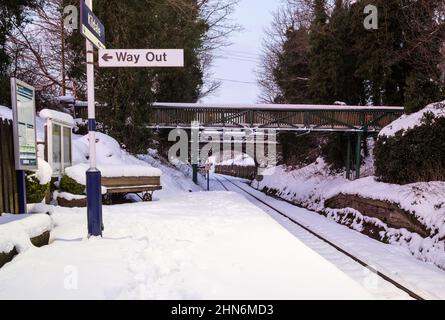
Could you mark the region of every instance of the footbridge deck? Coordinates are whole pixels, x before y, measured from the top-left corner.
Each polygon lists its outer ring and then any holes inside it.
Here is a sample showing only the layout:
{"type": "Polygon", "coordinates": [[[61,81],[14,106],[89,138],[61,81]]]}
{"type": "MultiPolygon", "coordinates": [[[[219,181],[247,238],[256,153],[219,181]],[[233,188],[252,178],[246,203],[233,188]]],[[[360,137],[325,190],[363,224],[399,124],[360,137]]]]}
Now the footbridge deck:
{"type": "Polygon", "coordinates": [[[225,129],[241,129],[245,128],[256,129],[270,129],[280,131],[326,131],[349,132],[378,132],[402,115],[404,111],[403,107],[344,106],[340,105],[276,105],[258,104],[244,105],[169,103],[155,103],[152,108],[150,128],[191,128],[193,123],[198,121],[200,128],[225,129]]]}

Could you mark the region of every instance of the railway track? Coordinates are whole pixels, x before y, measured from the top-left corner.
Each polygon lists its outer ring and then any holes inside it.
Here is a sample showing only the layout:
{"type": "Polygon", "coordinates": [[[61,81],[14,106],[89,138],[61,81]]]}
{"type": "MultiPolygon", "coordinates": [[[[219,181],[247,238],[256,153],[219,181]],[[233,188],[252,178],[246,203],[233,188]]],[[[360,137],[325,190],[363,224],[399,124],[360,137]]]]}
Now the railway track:
{"type": "Polygon", "coordinates": [[[367,269],[381,278],[407,294],[412,298],[416,300],[427,300],[427,299],[416,293],[411,289],[407,288],[406,286],[395,280],[389,276],[379,271],[360,258],[350,253],[346,250],[342,248],[338,245],[327,239],[323,236],[319,234],[295,219],[291,217],[281,210],[274,207],[258,197],[232,181],[223,176],[224,182],[219,179],[218,177],[214,177],[219,184],[221,184],[226,191],[231,191],[224,183],[228,183],[232,185],[243,192],[277,213],[281,216],[287,219],[299,227],[330,246],[341,253],[367,269]]]}

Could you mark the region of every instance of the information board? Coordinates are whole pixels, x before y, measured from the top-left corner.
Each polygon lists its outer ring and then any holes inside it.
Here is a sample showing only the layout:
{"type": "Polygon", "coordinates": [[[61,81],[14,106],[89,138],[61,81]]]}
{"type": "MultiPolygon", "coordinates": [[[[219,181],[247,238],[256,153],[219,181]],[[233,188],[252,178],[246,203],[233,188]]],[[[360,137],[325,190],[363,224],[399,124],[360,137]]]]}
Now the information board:
{"type": "Polygon", "coordinates": [[[31,86],[19,80],[12,78],[11,81],[11,88],[13,115],[13,129],[16,170],[37,170],[37,156],[36,121],[35,96],[35,89],[31,86]]]}

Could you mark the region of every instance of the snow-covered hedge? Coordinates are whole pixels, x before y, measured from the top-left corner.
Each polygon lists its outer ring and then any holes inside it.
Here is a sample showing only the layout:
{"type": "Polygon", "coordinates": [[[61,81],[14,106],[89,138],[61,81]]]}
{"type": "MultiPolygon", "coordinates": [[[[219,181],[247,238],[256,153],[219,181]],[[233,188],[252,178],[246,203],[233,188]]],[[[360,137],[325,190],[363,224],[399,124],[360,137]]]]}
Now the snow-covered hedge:
{"type": "Polygon", "coordinates": [[[445,181],[445,103],[438,103],[427,106],[423,111],[410,115],[405,115],[391,124],[381,132],[375,150],[376,175],[384,182],[399,184],[408,184],[417,182],[440,181],[445,181]]]}
{"type": "Polygon", "coordinates": [[[400,117],[400,118],[393,122],[382,130],[379,135],[381,137],[392,137],[397,134],[404,135],[408,131],[422,125],[424,119],[428,114],[433,115],[435,119],[445,118],[445,101],[429,105],[419,112],[408,115],[406,114],[400,117]]]}
{"type": "Polygon", "coordinates": [[[52,169],[46,161],[39,159],[38,162],[38,170],[35,172],[28,172],[27,176],[26,189],[27,195],[26,193],[28,203],[39,203],[43,201],[45,197],[48,193],[50,189],[50,184],[52,176],[52,169]]]}

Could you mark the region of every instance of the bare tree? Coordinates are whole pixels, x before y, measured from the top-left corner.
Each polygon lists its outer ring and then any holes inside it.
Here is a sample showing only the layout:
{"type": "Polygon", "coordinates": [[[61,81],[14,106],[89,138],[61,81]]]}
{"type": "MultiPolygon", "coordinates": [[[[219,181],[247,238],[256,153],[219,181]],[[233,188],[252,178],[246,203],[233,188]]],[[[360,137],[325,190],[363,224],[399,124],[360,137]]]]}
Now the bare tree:
{"type": "Polygon", "coordinates": [[[214,53],[219,48],[228,46],[231,44],[229,40],[230,35],[241,30],[240,26],[230,18],[240,0],[197,0],[193,3],[182,0],[167,0],[167,5],[178,13],[186,17],[188,13],[188,6],[197,5],[200,15],[201,22],[206,25],[207,30],[203,36],[202,42],[203,44],[198,51],[199,56],[203,73],[204,87],[201,89],[200,98],[202,98],[212,94],[219,89],[221,82],[212,80],[212,76],[211,69],[213,65],[214,53]]]}
{"type": "Polygon", "coordinates": [[[63,19],[63,0],[46,0],[39,6],[29,14],[30,22],[22,27],[16,26],[15,30],[8,40],[8,47],[11,57],[14,57],[14,74],[28,80],[44,92],[56,95],[65,95],[69,92],[75,94],[75,85],[72,80],[67,77],[67,66],[70,62],[72,55],[68,49],[65,41],[68,31],[64,28],[63,19]]]}
{"type": "Polygon", "coordinates": [[[241,30],[240,26],[231,19],[231,16],[240,0],[198,0],[198,4],[201,14],[201,18],[208,26],[208,31],[205,35],[203,40],[204,44],[200,52],[201,67],[204,75],[204,86],[200,94],[200,98],[203,98],[216,92],[221,87],[221,82],[213,79],[211,70],[214,58],[213,54],[217,49],[230,45],[229,36],[232,34],[241,30]]]}

